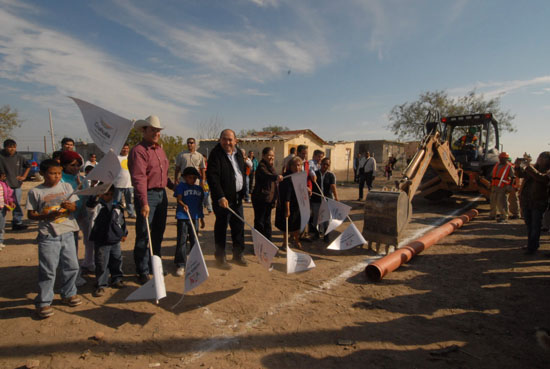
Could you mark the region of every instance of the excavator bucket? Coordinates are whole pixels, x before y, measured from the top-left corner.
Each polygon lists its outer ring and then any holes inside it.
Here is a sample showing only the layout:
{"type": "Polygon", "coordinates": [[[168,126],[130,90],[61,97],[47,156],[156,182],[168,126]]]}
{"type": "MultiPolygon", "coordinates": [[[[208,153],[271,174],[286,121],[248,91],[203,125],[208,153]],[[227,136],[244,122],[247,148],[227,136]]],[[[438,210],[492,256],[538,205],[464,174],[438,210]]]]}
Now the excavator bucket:
{"type": "Polygon", "coordinates": [[[400,234],[407,224],[412,214],[412,208],[407,194],[402,191],[369,191],[365,200],[363,236],[368,241],[371,246],[373,242],[380,244],[391,245],[397,247],[400,239],[400,234]]]}

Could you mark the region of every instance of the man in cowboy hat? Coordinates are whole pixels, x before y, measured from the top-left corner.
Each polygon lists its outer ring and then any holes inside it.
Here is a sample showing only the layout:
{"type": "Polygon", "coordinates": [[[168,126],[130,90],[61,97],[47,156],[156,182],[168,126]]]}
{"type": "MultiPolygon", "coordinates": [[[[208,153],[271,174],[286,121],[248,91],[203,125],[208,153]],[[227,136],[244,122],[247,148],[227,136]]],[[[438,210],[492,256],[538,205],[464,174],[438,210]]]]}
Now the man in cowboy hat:
{"type": "Polygon", "coordinates": [[[135,205],[137,217],[136,224],[136,237],[134,249],[134,258],[139,283],[143,284],[149,280],[151,262],[148,249],[148,235],[145,221],[149,221],[152,247],[155,255],[161,256],[161,244],[166,225],[168,203],[165,188],[168,182],[168,171],[169,163],[165,153],[159,145],[161,126],[158,116],[150,116],[144,120],[137,120],[134,125],[135,130],[141,131],[143,136],[142,141],[131,150],[128,159],[128,165],[130,172],[132,184],[134,188],[135,205]]]}

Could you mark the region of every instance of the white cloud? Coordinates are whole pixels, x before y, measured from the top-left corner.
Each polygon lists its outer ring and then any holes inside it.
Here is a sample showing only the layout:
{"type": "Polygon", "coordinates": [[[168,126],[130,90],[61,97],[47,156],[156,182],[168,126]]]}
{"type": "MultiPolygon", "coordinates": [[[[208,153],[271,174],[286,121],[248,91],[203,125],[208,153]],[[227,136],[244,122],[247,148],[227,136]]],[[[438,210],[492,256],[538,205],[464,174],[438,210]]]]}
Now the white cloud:
{"type": "Polygon", "coordinates": [[[249,80],[261,82],[279,77],[283,71],[290,69],[300,73],[313,73],[318,65],[326,63],[329,59],[327,47],[322,39],[310,34],[303,36],[289,32],[285,35],[265,32],[248,24],[236,31],[218,31],[208,28],[185,24],[180,26],[168,22],[162,17],[144,9],[127,0],[119,0],[115,2],[118,11],[99,9],[97,11],[111,20],[121,24],[165,49],[179,59],[194,63],[205,72],[212,73],[227,80],[249,80]]]}
{"type": "MultiPolygon", "coordinates": [[[[543,85],[550,85],[550,75],[547,75],[524,80],[496,81],[484,82],[478,82],[472,85],[455,88],[449,90],[449,94],[453,96],[461,96],[474,89],[479,92],[484,94],[485,97],[489,99],[511,93],[523,89],[543,85]]],[[[550,91],[550,88],[544,88],[543,91],[550,91]]]]}
{"type": "Polygon", "coordinates": [[[177,76],[165,76],[138,69],[128,65],[108,54],[61,32],[34,24],[6,10],[0,8],[0,78],[33,86],[34,92],[29,92],[20,97],[46,108],[50,107],[64,112],[59,115],[73,117],[77,109],[73,104],[68,103],[67,95],[82,98],[119,114],[130,118],[144,116],[155,113],[161,116],[168,126],[176,127],[187,115],[187,106],[199,105],[202,99],[213,96],[197,82],[177,76]]]}
{"type": "Polygon", "coordinates": [[[280,3],[276,0],[249,0],[253,3],[261,7],[277,7],[279,4],[280,3]]]}

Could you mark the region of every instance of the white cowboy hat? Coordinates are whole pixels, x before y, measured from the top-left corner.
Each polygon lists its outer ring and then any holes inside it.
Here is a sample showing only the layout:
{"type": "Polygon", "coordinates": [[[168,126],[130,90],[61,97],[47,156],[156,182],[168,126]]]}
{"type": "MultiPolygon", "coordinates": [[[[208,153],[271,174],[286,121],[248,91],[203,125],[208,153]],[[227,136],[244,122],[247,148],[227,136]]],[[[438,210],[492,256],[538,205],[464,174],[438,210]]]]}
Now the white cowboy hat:
{"type": "Polygon", "coordinates": [[[149,126],[152,127],[159,129],[164,129],[164,127],[161,127],[159,118],[155,115],[151,115],[144,120],[141,119],[136,121],[134,124],[134,129],[138,129],[149,126]]]}

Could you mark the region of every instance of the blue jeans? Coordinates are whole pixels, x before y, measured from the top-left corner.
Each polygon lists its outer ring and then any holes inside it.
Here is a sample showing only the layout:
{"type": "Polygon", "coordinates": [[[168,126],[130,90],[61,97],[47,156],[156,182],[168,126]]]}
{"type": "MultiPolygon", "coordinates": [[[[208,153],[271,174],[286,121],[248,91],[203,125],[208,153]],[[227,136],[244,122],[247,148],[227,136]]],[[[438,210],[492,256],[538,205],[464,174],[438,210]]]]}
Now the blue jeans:
{"type": "Polygon", "coordinates": [[[113,245],[100,245],[102,246],[95,245],[95,270],[97,283],[96,287],[107,287],[109,280],[109,273],[111,276],[111,284],[115,283],[123,278],[121,247],[120,242],[113,245]]]}
{"type": "Polygon", "coordinates": [[[62,283],[60,293],[62,298],[67,298],[76,294],[77,290],[75,284],[79,269],[74,240],[73,232],[67,232],[59,236],[45,235],[40,234],[38,237],[38,253],[39,261],[38,280],[39,292],[35,300],[36,307],[42,307],[51,305],[54,295],[54,287],[57,267],[60,266],[61,282],[62,283]]]}
{"type": "Polygon", "coordinates": [[[544,210],[527,208],[523,208],[523,213],[524,219],[527,229],[528,242],[527,246],[528,250],[534,252],[539,248],[540,244],[539,242],[540,240],[542,221],[544,210]]]}
{"type": "Polygon", "coordinates": [[[14,192],[15,206],[14,210],[12,212],[12,226],[15,225],[21,225],[22,223],[23,217],[23,213],[22,209],[20,205],[21,201],[22,191],[21,187],[17,188],[12,188],[14,192]]]}
{"type": "MultiPolygon", "coordinates": [[[[174,263],[179,267],[185,267],[187,258],[187,253],[186,242],[189,238],[190,249],[194,246],[195,240],[194,234],[192,229],[191,224],[189,219],[177,219],[177,241],[175,254],[174,259],[174,263]]],[[[199,222],[197,218],[194,221],[195,230],[197,231],[199,222]]]]}
{"type": "Polygon", "coordinates": [[[133,217],[135,216],[135,212],[134,207],[132,202],[133,194],[133,188],[115,188],[114,193],[114,201],[120,204],[123,197],[124,197],[125,204],[127,212],[129,217],[133,217]]]}
{"type": "Polygon", "coordinates": [[[0,210],[0,244],[3,244],[4,240],[5,228],[6,218],[7,212],[7,208],[4,206],[5,207],[0,210]]]}
{"type": "MultiPolygon", "coordinates": [[[[161,245],[166,225],[167,211],[168,203],[165,189],[153,189],[147,191],[147,197],[150,210],[148,220],[150,226],[152,246],[154,255],[161,257],[161,245]]],[[[146,224],[145,219],[141,214],[141,203],[136,199],[135,204],[137,216],[135,228],[136,236],[134,250],[134,258],[137,274],[149,274],[151,270],[151,265],[146,224]]]]}

